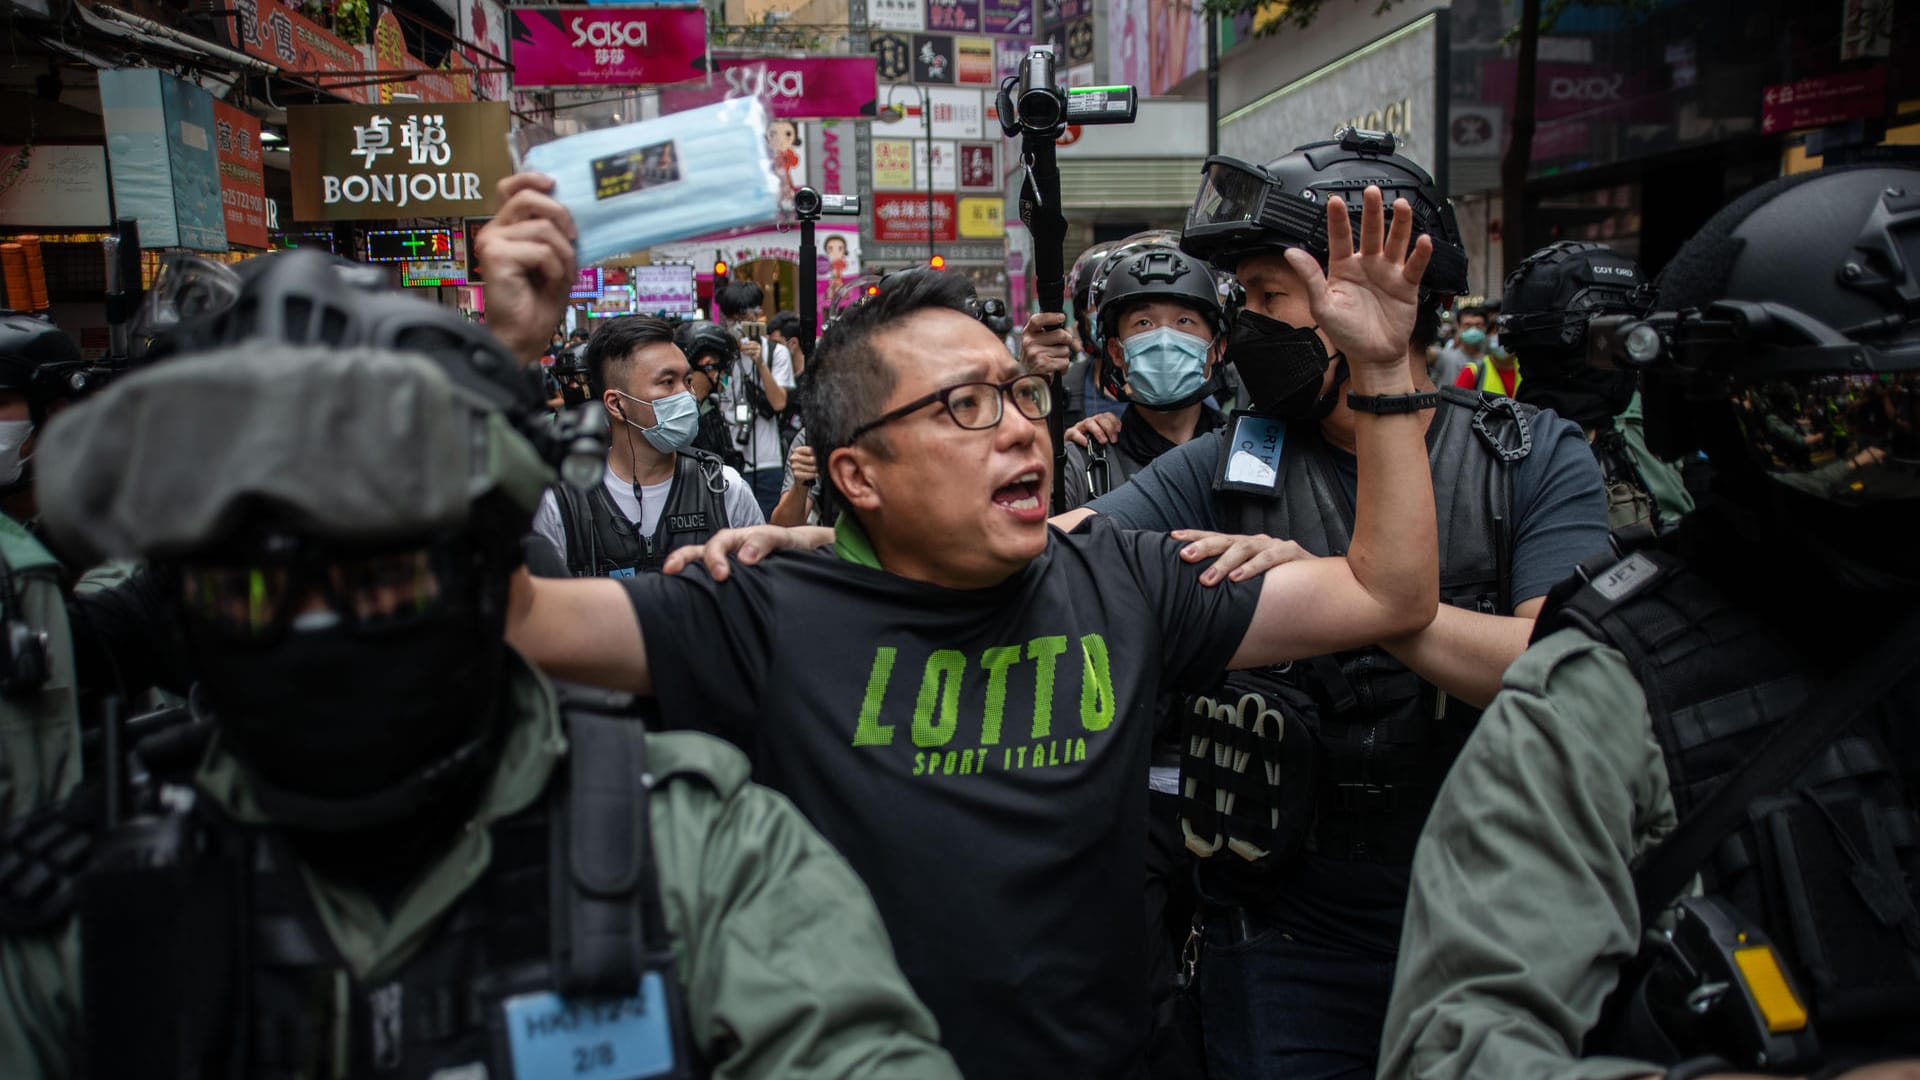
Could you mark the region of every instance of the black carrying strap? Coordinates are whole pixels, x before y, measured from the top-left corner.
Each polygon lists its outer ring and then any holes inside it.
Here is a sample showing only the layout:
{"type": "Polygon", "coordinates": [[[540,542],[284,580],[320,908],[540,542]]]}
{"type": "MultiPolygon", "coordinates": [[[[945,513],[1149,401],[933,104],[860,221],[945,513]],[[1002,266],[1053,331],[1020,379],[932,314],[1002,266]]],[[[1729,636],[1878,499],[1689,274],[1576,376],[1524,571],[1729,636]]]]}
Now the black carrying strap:
{"type": "Polygon", "coordinates": [[[562,995],[577,994],[623,996],[631,994],[645,971],[659,966],[661,956],[672,954],[652,857],[648,804],[653,778],[648,769],[644,726],[633,720],[570,711],[565,717],[569,742],[567,795],[561,812],[554,815],[556,872],[553,876],[552,945],[555,980],[562,995]]]}
{"type": "Polygon", "coordinates": [[[1822,747],[1840,735],[1920,666],[1920,613],[1909,615],[1897,628],[1822,686],[1799,711],[1772,731],[1757,752],[1735,771],[1637,865],[1633,873],[1642,926],[1650,926],[1664,908],[1681,893],[1720,842],[1742,824],[1753,799],[1781,790],[1822,747]]]}

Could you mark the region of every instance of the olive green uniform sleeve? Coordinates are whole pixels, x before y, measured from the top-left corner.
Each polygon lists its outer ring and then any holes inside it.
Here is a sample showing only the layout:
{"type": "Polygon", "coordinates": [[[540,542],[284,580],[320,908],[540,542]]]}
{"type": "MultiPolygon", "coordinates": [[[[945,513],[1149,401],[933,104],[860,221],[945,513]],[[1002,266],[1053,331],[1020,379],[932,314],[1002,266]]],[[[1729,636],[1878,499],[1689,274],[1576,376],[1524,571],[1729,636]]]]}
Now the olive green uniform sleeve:
{"type": "Polygon", "coordinates": [[[1646,444],[1640,396],[1636,391],[1627,410],[1614,420],[1616,429],[1620,432],[1656,506],[1665,521],[1676,521],[1693,511],[1695,504],[1679,469],[1674,465],[1655,456],[1646,444]]]}
{"type": "Polygon", "coordinates": [[[79,1038],[78,920],[69,918],[64,927],[40,934],[0,937],[0,1076],[13,1080],[60,1080],[77,1075],[79,1038]]]}
{"type": "Polygon", "coordinates": [[[676,733],[649,737],[650,766],[660,778],[650,808],[663,896],[687,987],[693,1033],[717,1078],[818,1077],[958,1078],[959,1072],[938,1042],[937,1024],[902,976],[872,898],[850,867],[781,794],[745,782],[748,766],[736,749],[702,734],[676,733]],[[672,782],[679,768],[697,772],[709,782],[672,782]]]}
{"type": "Polygon", "coordinates": [[[20,606],[19,617],[31,628],[46,635],[50,677],[38,691],[19,696],[0,698],[0,825],[69,793],[80,781],[79,724],[72,641],[65,604],[54,569],[15,572],[14,583],[20,606]]]}
{"type": "Polygon", "coordinates": [[[1379,1076],[1425,1080],[1477,1077],[1607,1079],[1659,1073],[1655,1065],[1614,1058],[1580,1058],[1579,1047],[1641,938],[1630,861],[1673,827],[1675,814],[1661,752],[1652,734],[1644,696],[1621,654],[1573,631],[1561,631],[1532,646],[1507,672],[1504,688],[1484,715],[1444,784],[1418,846],[1379,1076]]]}

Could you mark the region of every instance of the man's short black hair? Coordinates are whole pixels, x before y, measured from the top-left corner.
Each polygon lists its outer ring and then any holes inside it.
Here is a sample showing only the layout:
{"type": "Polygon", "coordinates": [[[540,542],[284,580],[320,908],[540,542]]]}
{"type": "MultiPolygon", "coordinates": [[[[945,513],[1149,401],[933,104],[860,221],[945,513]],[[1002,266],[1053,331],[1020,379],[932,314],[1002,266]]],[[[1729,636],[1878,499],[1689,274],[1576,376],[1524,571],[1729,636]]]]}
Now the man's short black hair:
{"type": "Polygon", "coordinates": [[[797,313],[790,311],[783,311],[776,314],[768,323],[768,334],[778,334],[787,339],[798,339],[801,331],[801,322],[797,313]]]}
{"type": "Polygon", "coordinates": [[[602,397],[607,387],[607,377],[610,365],[616,369],[628,362],[633,352],[640,347],[661,342],[673,343],[673,324],[664,319],[653,316],[634,315],[611,318],[594,330],[588,342],[586,356],[590,394],[596,399],[602,397]]]}
{"type": "Polygon", "coordinates": [[[973,317],[974,290],[965,277],[922,268],[890,276],[881,282],[877,295],[843,312],[821,339],[807,365],[807,377],[800,391],[802,412],[809,438],[821,462],[834,450],[849,443],[854,429],[880,415],[895,384],[895,369],[874,345],[874,337],[898,327],[902,321],[922,311],[946,309],[973,317]]]}
{"type": "Polygon", "coordinates": [[[760,307],[764,302],[764,293],[760,286],[750,281],[733,282],[720,291],[717,301],[722,315],[727,318],[734,318],[749,310],[760,307]]]}
{"type": "Polygon", "coordinates": [[[569,341],[586,341],[589,337],[588,333],[585,329],[576,328],[569,334],[569,341]]]}

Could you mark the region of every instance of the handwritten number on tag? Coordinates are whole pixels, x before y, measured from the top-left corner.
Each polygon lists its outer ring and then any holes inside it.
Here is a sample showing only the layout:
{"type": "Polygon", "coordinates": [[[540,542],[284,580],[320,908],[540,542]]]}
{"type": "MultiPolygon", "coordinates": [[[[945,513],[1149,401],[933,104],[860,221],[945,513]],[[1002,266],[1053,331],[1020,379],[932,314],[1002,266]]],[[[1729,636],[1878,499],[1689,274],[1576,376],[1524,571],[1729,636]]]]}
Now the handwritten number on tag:
{"type": "Polygon", "coordinates": [[[613,1065],[616,1059],[613,1046],[605,1041],[589,1046],[573,1048],[574,1072],[578,1075],[590,1074],[613,1065]]]}

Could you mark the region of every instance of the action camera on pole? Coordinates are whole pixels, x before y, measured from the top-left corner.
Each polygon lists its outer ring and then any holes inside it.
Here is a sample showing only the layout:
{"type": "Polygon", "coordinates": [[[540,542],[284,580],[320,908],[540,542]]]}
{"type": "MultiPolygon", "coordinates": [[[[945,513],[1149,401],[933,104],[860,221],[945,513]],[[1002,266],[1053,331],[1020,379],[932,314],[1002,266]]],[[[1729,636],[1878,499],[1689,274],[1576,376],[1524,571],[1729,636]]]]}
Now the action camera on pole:
{"type": "Polygon", "coordinates": [[[844,216],[857,217],[862,209],[858,195],[832,194],[823,194],[810,187],[801,187],[795,191],[793,201],[795,214],[802,220],[816,220],[822,216],[844,216]]]}
{"type": "Polygon", "coordinates": [[[1051,45],[1034,46],[1020,64],[1017,76],[1004,81],[995,106],[1004,133],[1009,137],[1023,132],[1034,135],[1056,137],[1069,125],[1133,123],[1137,115],[1138,93],[1133,86],[1082,87],[1063,90],[1057,85],[1055,59],[1051,45]]]}

